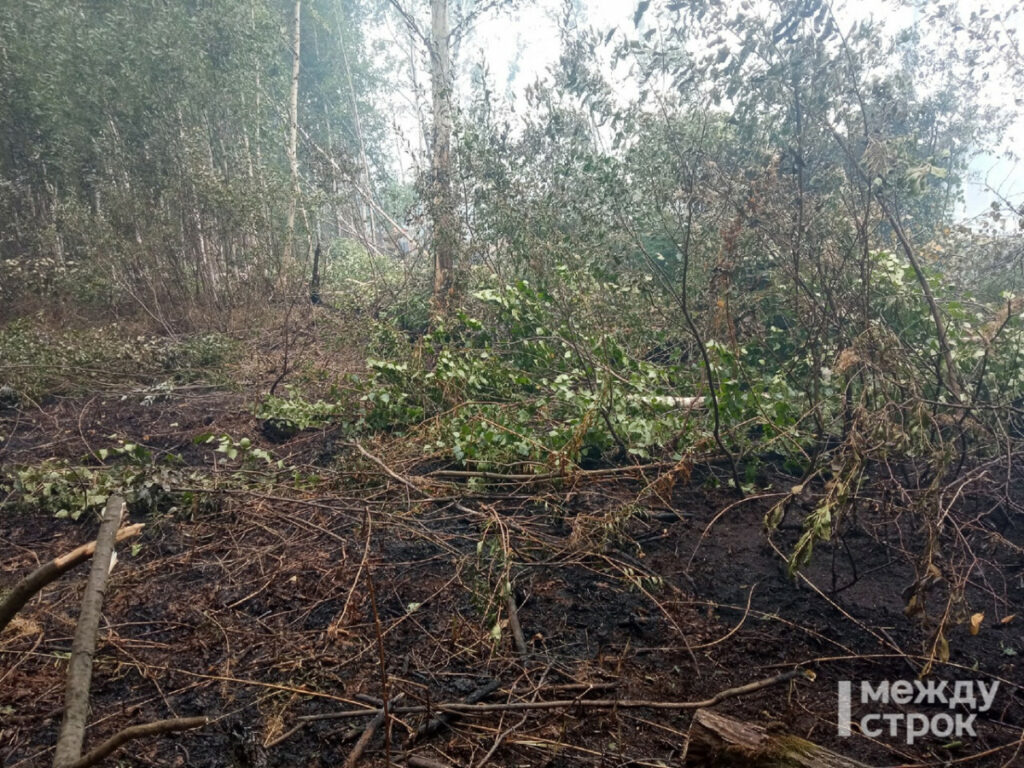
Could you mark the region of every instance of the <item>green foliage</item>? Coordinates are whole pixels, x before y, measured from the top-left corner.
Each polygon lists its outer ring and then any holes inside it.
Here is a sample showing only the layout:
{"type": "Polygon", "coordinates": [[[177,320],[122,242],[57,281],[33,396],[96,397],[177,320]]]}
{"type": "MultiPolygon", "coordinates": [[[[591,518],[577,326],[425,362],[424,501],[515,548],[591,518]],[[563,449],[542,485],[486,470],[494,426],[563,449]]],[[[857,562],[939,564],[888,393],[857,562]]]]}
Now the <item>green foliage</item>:
{"type": "Polygon", "coordinates": [[[78,393],[91,386],[112,381],[118,377],[130,379],[169,376],[171,381],[179,384],[200,380],[218,380],[222,368],[237,357],[238,347],[236,342],[220,334],[210,333],[172,338],[147,334],[135,334],[114,322],[103,328],[51,329],[29,318],[21,318],[0,328],[0,378],[23,395],[34,398],[57,393],[78,393]]]}
{"type": "Polygon", "coordinates": [[[75,465],[65,460],[50,459],[32,466],[14,470],[9,477],[17,506],[46,511],[58,517],[77,520],[85,513],[100,513],[110,494],[120,494],[134,508],[147,511],[172,511],[174,502],[173,488],[181,484],[181,472],[168,462],[157,462],[150,450],[139,444],[122,443],[112,448],[98,450],[97,457],[104,462],[111,460],[112,464],[100,466],[75,465]]]}
{"type": "Polygon", "coordinates": [[[291,469],[268,451],[255,445],[246,437],[236,439],[226,434],[201,434],[194,439],[194,444],[212,447],[214,464],[221,468],[256,470],[255,474],[233,473],[222,476],[186,466],[178,454],[160,454],[141,444],[120,441],[111,447],[98,449],[92,457],[78,463],[62,459],[48,459],[33,465],[8,469],[0,474],[0,488],[8,493],[12,509],[40,511],[77,521],[85,514],[100,512],[110,494],[119,494],[136,512],[172,514],[184,508],[201,506],[207,503],[200,497],[226,487],[261,486],[273,481],[272,470],[291,469]]]}
{"type": "Polygon", "coordinates": [[[292,391],[287,398],[267,396],[257,407],[256,416],[262,419],[276,419],[292,425],[299,431],[312,427],[321,427],[330,424],[345,412],[340,403],[327,402],[322,400],[310,401],[292,391]]]}
{"type": "MultiPolygon", "coordinates": [[[[259,466],[263,464],[274,464],[275,461],[269,451],[254,445],[250,439],[246,437],[236,440],[229,435],[204,434],[194,438],[195,444],[216,445],[215,452],[222,455],[216,462],[223,465],[240,459],[242,466],[259,466]]],[[[276,462],[278,467],[283,467],[283,462],[276,462]]]]}
{"type": "Polygon", "coordinates": [[[423,422],[429,436],[427,450],[444,452],[460,463],[481,467],[520,464],[543,467],[562,467],[627,451],[641,458],[694,441],[704,428],[705,414],[679,405],[672,393],[693,390],[694,377],[635,358],[612,335],[584,336],[571,322],[560,319],[556,300],[522,281],[512,285],[483,289],[474,294],[483,320],[463,313],[425,338],[420,353],[401,362],[369,360],[370,376],[362,400],[366,409],[357,427],[373,430],[404,429],[423,422]],[[422,363],[427,357],[434,363],[429,368],[422,363]]]}
{"type": "MultiPolygon", "coordinates": [[[[401,285],[408,278],[404,265],[399,261],[377,252],[371,252],[355,239],[336,239],[323,246],[321,264],[321,291],[324,301],[350,318],[375,313],[385,302],[385,298],[393,295],[397,285],[401,285]]],[[[400,318],[405,313],[394,303],[388,302],[389,312],[400,318]]]]}

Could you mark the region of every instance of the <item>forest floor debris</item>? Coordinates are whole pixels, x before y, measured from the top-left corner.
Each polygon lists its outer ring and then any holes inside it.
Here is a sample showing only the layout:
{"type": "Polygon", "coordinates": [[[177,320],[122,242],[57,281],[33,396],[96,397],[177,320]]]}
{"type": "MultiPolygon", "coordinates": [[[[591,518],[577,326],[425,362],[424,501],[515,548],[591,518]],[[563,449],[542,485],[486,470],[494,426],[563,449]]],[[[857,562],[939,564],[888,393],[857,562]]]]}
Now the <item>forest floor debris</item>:
{"type": "MultiPolygon", "coordinates": [[[[38,409],[4,413],[7,464],[57,456],[75,460],[104,448],[114,434],[181,457],[189,467],[211,474],[222,472],[215,449],[193,439],[210,430],[261,445],[294,469],[267,488],[206,490],[189,507],[133,513],[146,527],[112,575],[99,636],[87,749],[134,722],[206,715],[209,727],[136,744],[121,765],[336,765],[669,765],[678,764],[693,712],[672,702],[694,702],[799,668],[813,669],[816,678],[760,688],[720,703],[721,713],[777,727],[869,764],[936,764],[985,752],[972,766],[1012,765],[1022,757],[1021,623],[992,621],[975,635],[961,627],[950,639],[950,661],[933,669],[939,680],[1000,680],[998,705],[977,718],[977,739],[957,742],[926,738],[911,746],[885,738],[836,737],[837,683],[842,680],[914,680],[927,662],[921,628],[904,614],[903,588],[915,578],[880,542],[900,540],[898,530],[871,537],[857,530],[820,552],[801,580],[793,580],[759,524],[780,493],[755,494],[740,503],[698,471],[663,494],[644,492],[665,469],[600,471],[569,477],[495,479],[435,466],[383,438],[363,446],[339,440],[329,467],[317,461],[330,432],[306,431],[281,444],[264,444],[259,423],[237,393],[203,391],[148,404],[114,397],[55,401],[38,409]],[[340,727],[337,717],[345,712],[365,722],[340,727]],[[516,641],[509,606],[522,629],[516,641]]],[[[47,587],[0,639],[0,761],[13,768],[48,764],[59,724],[65,668],[81,581],[68,577],[47,587]]],[[[69,521],[7,508],[3,513],[2,587],[94,535],[93,520],[69,521]]],[[[1024,605],[1019,563],[985,575],[1018,605],[1024,605]]],[[[793,545],[800,526],[783,524],[776,534],[782,547],[793,545]]]]}

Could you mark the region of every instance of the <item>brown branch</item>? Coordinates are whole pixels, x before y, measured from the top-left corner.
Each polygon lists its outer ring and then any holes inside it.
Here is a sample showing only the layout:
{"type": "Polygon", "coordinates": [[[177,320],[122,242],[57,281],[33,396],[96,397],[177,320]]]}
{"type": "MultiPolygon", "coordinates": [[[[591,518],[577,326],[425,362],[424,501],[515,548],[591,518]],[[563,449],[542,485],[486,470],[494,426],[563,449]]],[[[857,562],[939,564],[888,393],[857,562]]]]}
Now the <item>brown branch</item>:
{"type": "Polygon", "coordinates": [[[684,764],[698,768],[708,768],[721,765],[742,765],[751,768],[871,768],[865,764],[851,759],[813,743],[786,733],[774,733],[761,726],[706,710],[696,712],[684,748],[684,764]]]}
{"type": "MultiPolygon", "coordinates": [[[[387,715],[387,711],[383,706],[366,726],[361,735],[346,759],[344,764],[344,768],[353,768],[358,762],[376,731],[385,721],[387,715]]],[[[389,707],[398,702],[405,695],[400,693],[392,698],[389,703],[389,707]]]]}
{"type": "Polygon", "coordinates": [[[394,8],[413,35],[419,38],[422,43],[429,48],[430,46],[430,41],[420,28],[413,15],[396,0],[388,0],[390,6],[394,8]]]}
{"type": "Polygon", "coordinates": [[[407,761],[407,765],[411,768],[451,768],[450,764],[441,762],[428,758],[416,755],[411,755],[407,761]]]}
{"type": "MultiPolygon", "coordinates": [[[[678,461],[656,461],[592,470],[574,469],[571,473],[561,472],[552,472],[532,474],[503,473],[487,471],[461,470],[435,470],[422,476],[428,478],[450,478],[456,480],[477,478],[496,481],[496,483],[521,484],[563,479],[582,478],[586,479],[635,474],[639,471],[650,470],[670,469],[678,466],[678,461]]],[[[710,453],[690,456],[693,461],[702,460],[711,461],[721,456],[721,454],[710,453]]]]}
{"type": "Polygon", "coordinates": [[[525,640],[519,619],[515,597],[510,584],[507,599],[507,607],[509,623],[517,650],[521,656],[526,657],[529,655],[529,650],[525,640]]]}
{"type": "MultiPolygon", "coordinates": [[[[82,545],[44,564],[31,573],[16,585],[0,605],[0,633],[5,627],[33,596],[47,585],[78,565],[92,557],[97,543],[93,541],[82,545]]],[[[116,542],[138,535],[145,524],[140,523],[124,527],[117,531],[116,542]]]]}
{"type": "Polygon", "coordinates": [[[85,591],[73,641],[67,676],[64,716],[55,751],[54,768],[67,768],[79,760],[84,740],[94,653],[103,600],[114,550],[115,538],[125,507],[124,499],[113,494],[108,498],[97,538],[89,577],[85,591]]]}
{"type": "Polygon", "coordinates": [[[358,442],[354,442],[350,444],[355,447],[363,456],[369,459],[383,470],[388,476],[422,496],[429,496],[426,492],[409,479],[400,475],[390,468],[379,458],[369,452],[358,442]]]}
{"type": "MultiPolygon", "coordinates": [[[[458,716],[455,712],[447,711],[438,715],[419,727],[407,740],[405,747],[408,748],[416,742],[426,737],[433,735],[448,725],[458,716]]],[[[456,706],[480,706],[476,704],[496,690],[501,683],[497,680],[490,680],[468,695],[465,702],[456,706]]],[[[419,707],[415,709],[428,712],[434,709],[445,709],[441,707],[419,707]]],[[[398,712],[404,708],[395,708],[392,712],[398,712]]]]}
{"type": "MultiPolygon", "coordinates": [[[[391,708],[390,712],[395,715],[424,713],[437,710],[442,713],[437,719],[447,714],[471,714],[506,711],[544,710],[575,707],[593,708],[645,709],[681,711],[712,707],[725,700],[755,692],[768,687],[799,678],[811,680],[812,674],[801,667],[778,675],[722,691],[707,700],[682,702],[623,699],[573,699],[493,704],[448,703],[431,706],[408,706],[391,708]]],[[[380,709],[362,709],[303,716],[298,719],[306,722],[327,719],[339,719],[377,714],[380,709]]]]}
{"type": "Polygon", "coordinates": [[[167,719],[128,727],[120,731],[76,761],[70,764],[65,768],[87,768],[99,762],[128,742],[135,739],[172,732],[192,729],[206,725],[210,720],[206,717],[181,718],[167,719]]]}

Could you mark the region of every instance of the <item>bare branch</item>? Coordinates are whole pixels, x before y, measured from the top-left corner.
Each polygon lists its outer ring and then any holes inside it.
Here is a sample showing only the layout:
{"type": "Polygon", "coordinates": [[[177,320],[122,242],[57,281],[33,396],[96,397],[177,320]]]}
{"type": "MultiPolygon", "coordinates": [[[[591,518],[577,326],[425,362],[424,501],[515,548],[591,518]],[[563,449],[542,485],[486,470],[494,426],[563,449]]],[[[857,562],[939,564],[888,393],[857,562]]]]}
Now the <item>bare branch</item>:
{"type": "Polygon", "coordinates": [[[201,716],[197,717],[166,719],[128,727],[120,731],[78,760],[68,765],[67,768],[87,768],[103,760],[129,741],[148,736],[160,735],[166,733],[191,729],[203,726],[209,722],[209,718],[201,716]]]}
{"type": "Polygon", "coordinates": [[[389,3],[401,17],[412,34],[416,37],[426,46],[430,49],[430,43],[428,38],[422,31],[413,16],[396,0],[389,0],[389,3]]]}
{"type": "MultiPolygon", "coordinates": [[[[70,570],[92,557],[96,548],[96,542],[92,541],[82,545],[42,565],[27,576],[13,588],[0,606],[0,633],[6,626],[31,598],[46,586],[70,570]]],[[[145,524],[139,523],[119,529],[114,540],[118,542],[139,534],[145,524]]]]}

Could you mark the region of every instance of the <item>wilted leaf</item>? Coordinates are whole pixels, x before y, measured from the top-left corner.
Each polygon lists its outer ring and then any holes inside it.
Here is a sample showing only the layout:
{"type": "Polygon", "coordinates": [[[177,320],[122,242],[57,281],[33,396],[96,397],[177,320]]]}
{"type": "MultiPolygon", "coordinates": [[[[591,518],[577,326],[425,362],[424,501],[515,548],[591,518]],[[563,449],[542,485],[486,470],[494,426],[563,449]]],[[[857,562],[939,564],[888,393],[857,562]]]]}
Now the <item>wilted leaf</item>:
{"type": "Polygon", "coordinates": [[[970,635],[978,635],[985,616],[983,612],[973,613],[970,619],[970,635]]]}

